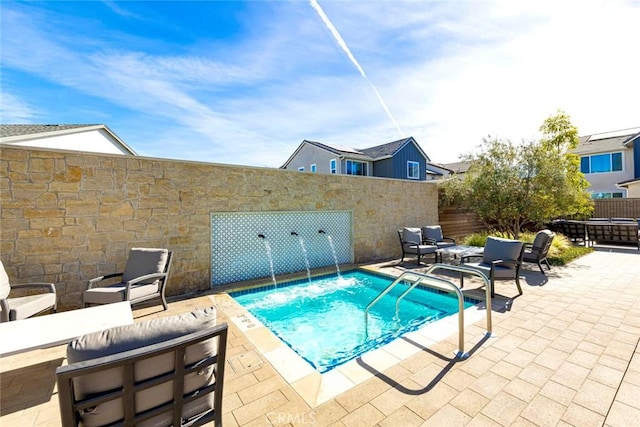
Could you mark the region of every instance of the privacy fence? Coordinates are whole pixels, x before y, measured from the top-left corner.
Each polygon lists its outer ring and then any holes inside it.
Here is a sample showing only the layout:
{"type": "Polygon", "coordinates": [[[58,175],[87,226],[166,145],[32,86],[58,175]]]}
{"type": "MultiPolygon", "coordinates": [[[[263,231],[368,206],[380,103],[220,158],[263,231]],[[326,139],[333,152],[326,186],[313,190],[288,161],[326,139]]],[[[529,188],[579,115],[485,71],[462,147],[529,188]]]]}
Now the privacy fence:
{"type": "Polygon", "coordinates": [[[624,198],[620,199],[595,199],[595,206],[594,217],[601,218],[640,218],[640,198],[624,198]]]}

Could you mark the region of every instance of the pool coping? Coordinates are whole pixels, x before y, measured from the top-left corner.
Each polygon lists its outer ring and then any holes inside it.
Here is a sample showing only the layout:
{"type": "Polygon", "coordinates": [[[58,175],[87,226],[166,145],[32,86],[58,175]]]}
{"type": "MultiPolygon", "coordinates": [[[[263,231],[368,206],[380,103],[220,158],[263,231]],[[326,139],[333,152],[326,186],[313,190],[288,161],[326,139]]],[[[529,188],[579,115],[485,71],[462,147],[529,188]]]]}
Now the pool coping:
{"type": "MultiPolygon", "coordinates": [[[[247,310],[232,298],[229,290],[216,295],[216,304],[280,375],[303,399],[310,407],[314,408],[328,401],[396,365],[413,355],[430,348],[449,337],[458,333],[458,320],[455,314],[424,325],[414,331],[409,332],[374,350],[367,352],[356,358],[338,366],[328,372],[320,373],[307,361],[300,356],[247,310]]],[[[469,326],[485,318],[484,299],[481,302],[464,310],[464,327],[469,326]]],[[[369,272],[394,278],[394,276],[366,269],[369,272]]],[[[455,359],[456,354],[451,354],[450,358],[455,359]]],[[[481,300],[474,295],[475,300],[481,300]]]]}

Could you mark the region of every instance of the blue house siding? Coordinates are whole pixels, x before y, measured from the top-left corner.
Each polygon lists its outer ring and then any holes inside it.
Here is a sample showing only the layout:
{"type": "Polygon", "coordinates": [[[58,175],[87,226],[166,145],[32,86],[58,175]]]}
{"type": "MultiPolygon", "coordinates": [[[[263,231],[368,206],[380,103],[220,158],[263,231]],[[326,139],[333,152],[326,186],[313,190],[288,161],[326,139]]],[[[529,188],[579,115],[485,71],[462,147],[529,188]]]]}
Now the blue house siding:
{"type": "MultiPolygon", "coordinates": [[[[312,141],[305,140],[281,168],[287,169],[310,170],[311,165],[315,165],[315,171],[319,173],[332,173],[328,167],[333,158],[339,163],[335,173],[361,175],[397,179],[409,179],[419,181],[426,181],[431,175],[427,169],[427,166],[431,167],[430,160],[412,136],[377,146],[361,149],[357,149],[341,146],[333,146],[312,141]],[[414,178],[408,178],[408,162],[414,162],[418,164],[419,174],[414,178]],[[347,167],[348,162],[356,162],[351,164],[347,167]]],[[[416,173],[415,166],[412,172],[416,173]]],[[[436,170],[434,174],[440,174],[436,170]]]]}
{"type": "Polygon", "coordinates": [[[640,138],[639,138],[634,141],[633,149],[634,169],[634,178],[639,179],[640,177],[640,138]]]}
{"type": "Polygon", "coordinates": [[[394,167],[393,160],[392,158],[386,159],[373,162],[373,170],[372,175],[377,177],[394,178],[399,178],[396,176],[394,176],[394,167]]]}
{"type": "Polygon", "coordinates": [[[392,159],[393,163],[394,176],[391,178],[407,179],[407,161],[413,161],[418,162],[420,166],[420,180],[426,180],[426,159],[421,154],[414,144],[406,144],[401,150],[394,155],[392,159]]]}

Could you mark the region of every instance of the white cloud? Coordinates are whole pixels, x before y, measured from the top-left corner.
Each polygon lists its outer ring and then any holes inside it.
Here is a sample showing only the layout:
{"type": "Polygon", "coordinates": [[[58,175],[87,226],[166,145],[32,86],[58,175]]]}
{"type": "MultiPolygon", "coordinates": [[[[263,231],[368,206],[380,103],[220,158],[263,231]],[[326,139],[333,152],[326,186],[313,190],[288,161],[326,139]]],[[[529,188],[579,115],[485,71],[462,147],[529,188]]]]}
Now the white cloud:
{"type": "MultiPolygon", "coordinates": [[[[75,17],[63,16],[27,5],[3,4],[2,68],[50,82],[51,88],[69,96],[68,123],[103,121],[142,155],[279,167],[304,138],[361,148],[398,139],[397,130],[363,77],[336,44],[308,2],[275,2],[265,11],[262,3],[250,3],[245,16],[248,32],[228,43],[204,36],[178,49],[157,40],[148,40],[75,17]],[[81,29],[97,24],[94,33],[62,31],[61,21],[81,29]],[[87,113],[101,108],[98,115],[88,117],[87,113]]],[[[488,134],[519,140],[535,137],[541,122],[560,107],[570,114],[582,134],[638,126],[637,101],[640,97],[638,82],[637,24],[640,20],[640,5],[637,1],[531,2],[492,1],[416,2],[388,1],[362,2],[327,2],[319,2],[406,135],[414,136],[434,161],[449,162],[473,148],[488,134]]],[[[2,93],[3,121],[9,121],[4,111],[13,111],[24,120],[48,121],[46,113],[59,118],[60,104],[30,88],[21,88],[9,82],[3,90],[20,98],[2,93]]],[[[107,5],[121,16],[141,16],[138,8],[135,15],[111,2],[107,5]]]]}
{"type": "Polygon", "coordinates": [[[2,119],[3,123],[28,123],[36,117],[36,111],[29,103],[17,96],[7,92],[2,92],[0,96],[0,116],[2,119]]]}

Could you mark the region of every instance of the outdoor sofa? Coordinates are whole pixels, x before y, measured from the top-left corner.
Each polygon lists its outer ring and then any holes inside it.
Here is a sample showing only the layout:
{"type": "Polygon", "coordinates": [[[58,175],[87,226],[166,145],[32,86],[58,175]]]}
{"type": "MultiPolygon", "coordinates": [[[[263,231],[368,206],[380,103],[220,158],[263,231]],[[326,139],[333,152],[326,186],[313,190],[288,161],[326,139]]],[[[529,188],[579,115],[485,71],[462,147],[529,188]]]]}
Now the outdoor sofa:
{"type": "Polygon", "coordinates": [[[206,424],[221,425],[224,369],[228,325],[224,323],[216,324],[216,309],[212,307],[177,316],[154,319],[85,335],[72,341],[67,348],[68,365],[57,368],[56,373],[62,425],[87,427],[112,425],[161,426],[197,426],[206,424]]]}
{"type": "Polygon", "coordinates": [[[582,242],[587,246],[592,246],[597,243],[600,244],[631,244],[636,246],[640,251],[640,220],[629,218],[592,218],[586,221],[564,220],[558,220],[552,221],[549,225],[551,230],[564,235],[574,242],[582,242]]]}

